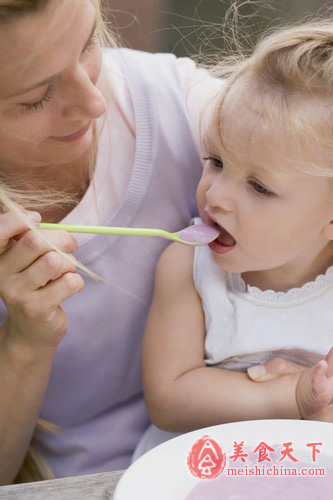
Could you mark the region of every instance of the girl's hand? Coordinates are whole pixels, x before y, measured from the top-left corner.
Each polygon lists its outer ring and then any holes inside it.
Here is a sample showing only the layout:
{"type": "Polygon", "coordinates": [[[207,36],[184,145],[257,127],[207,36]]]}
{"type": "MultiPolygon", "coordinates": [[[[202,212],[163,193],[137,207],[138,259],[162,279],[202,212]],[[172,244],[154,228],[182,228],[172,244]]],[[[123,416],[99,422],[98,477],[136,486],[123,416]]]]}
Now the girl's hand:
{"type": "Polygon", "coordinates": [[[248,369],[248,375],[253,381],[260,382],[264,382],[284,375],[293,374],[298,377],[298,381],[296,389],[296,398],[300,413],[303,418],[331,422],[333,422],[333,348],[331,348],[325,359],[320,361],[310,368],[281,358],[275,358],[267,362],[263,365],[259,365],[248,369]]]}
{"type": "Polygon", "coordinates": [[[329,404],[322,410],[309,420],[321,421],[324,422],[333,423],[333,404],[329,404]]]}
{"type": "Polygon", "coordinates": [[[333,416],[332,411],[329,407],[333,402],[333,349],[332,347],[325,359],[320,361],[313,366],[304,371],[300,376],[296,389],[296,398],[301,416],[306,419],[323,420],[324,416],[328,417],[329,415],[333,416]]]}
{"type": "MultiPolygon", "coordinates": [[[[61,305],[67,299],[82,289],[84,285],[82,277],[75,272],[76,268],[75,264],[71,262],[50,247],[51,246],[10,211],[0,215],[0,297],[4,302],[8,311],[8,316],[0,334],[0,340],[18,341],[33,346],[37,344],[56,347],[67,331],[67,320],[61,305]]],[[[69,233],[61,231],[48,233],[48,238],[52,241],[64,252],[70,254],[78,248],[75,240],[69,233]]],[[[32,221],[37,224],[42,219],[37,212],[26,212],[32,221]]]]}

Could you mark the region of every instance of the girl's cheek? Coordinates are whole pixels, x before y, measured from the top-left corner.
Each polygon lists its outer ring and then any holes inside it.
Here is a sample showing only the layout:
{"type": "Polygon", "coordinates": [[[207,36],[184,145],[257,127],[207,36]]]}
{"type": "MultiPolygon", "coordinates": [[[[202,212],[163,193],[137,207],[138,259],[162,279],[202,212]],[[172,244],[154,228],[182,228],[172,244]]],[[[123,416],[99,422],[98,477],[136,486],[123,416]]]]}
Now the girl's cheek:
{"type": "Polygon", "coordinates": [[[204,207],[206,203],[206,191],[205,178],[204,180],[203,176],[199,182],[196,195],[197,203],[199,209],[204,207]]]}

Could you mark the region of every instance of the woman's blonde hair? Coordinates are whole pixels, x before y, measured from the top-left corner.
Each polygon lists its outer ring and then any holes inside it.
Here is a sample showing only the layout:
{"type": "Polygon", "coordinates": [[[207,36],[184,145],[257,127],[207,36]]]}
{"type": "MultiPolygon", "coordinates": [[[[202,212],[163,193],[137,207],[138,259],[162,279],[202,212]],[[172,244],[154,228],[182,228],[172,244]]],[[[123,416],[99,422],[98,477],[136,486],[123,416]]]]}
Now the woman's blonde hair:
{"type": "MultiPolygon", "coordinates": [[[[19,189],[18,186],[20,179],[3,171],[0,170],[0,203],[1,203],[17,213],[18,216],[22,218],[22,212],[18,211],[13,202],[15,202],[27,209],[40,210],[44,210],[51,207],[58,207],[73,206],[79,201],[76,195],[70,192],[64,192],[48,186],[42,189],[38,189],[34,186],[33,181],[26,183],[24,189],[19,189]]],[[[0,0],[0,24],[12,22],[29,14],[37,13],[47,7],[51,7],[55,9],[61,0],[0,0]]],[[[101,10],[101,0],[90,0],[96,9],[96,29],[101,45],[108,46],[117,46],[116,36],[111,34],[104,21],[101,10]]],[[[92,143],[88,153],[89,157],[89,176],[91,180],[94,171],[97,145],[96,135],[94,132],[92,143]]],[[[0,152],[0,163],[1,161],[1,150],[0,152]]]]}
{"type": "MultiPolygon", "coordinates": [[[[77,194],[70,191],[60,191],[45,183],[44,188],[37,188],[35,184],[42,179],[30,179],[25,182],[24,188],[20,187],[24,178],[24,171],[19,178],[5,169],[0,172],[0,205],[7,207],[29,226],[33,231],[37,231],[36,227],[33,225],[25,213],[17,206],[18,204],[27,209],[31,209],[37,211],[41,211],[56,207],[63,208],[75,206],[80,200],[77,194]]],[[[0,25],[6,23],[14,22],[22,17],[43,11],[46,7],[55,9],[61,0],[0,0],[0,25]]],[[[101,0],[90,0],[94,6],[96,11],[96,29],[101,45],[117,47],[116,35],[111,34],[104,21],[101,9],[101,0]]],[[[95,125],[93,123],[93,137],[91,145],[87,153],[88,159],[88,171],[89,183],[92,179],[95,167],[95,163],[97,150],[97,141],[95,125]]],[[[78,268],[82,270],[88,275],[96,279],[101,279],[97,275],[84,266],[71,256],[62,252],[56,245],[48,241],[49,245],[54,249],[76,264],[78,268]]],[[[82,179],[82,189],[86,189],[87,185],[87,179],[82,179]]],[[[47,238],[43,232],[39,232],[41,237],[47,241],[47,238]]],[[[0,152],[0,163],[1,161],[1,150],[0,152]]]]}
{"type": "MultiPolygon", "coordinates": [[[[31,182],[29,189],[19,189],[17,185],[22,185],[19,179],[0,171],[0,204],[10,209],[34,231],[37,230],[25,213],[16,205],[19,204],[27,209],[41,210],[56,206],[62,207],[71,206],[79,201],[74,195],[57,191],[46,186],[43,190],[35,188],[31,182]]],[[[60,0],[0,0],[0,24],[9,23],[30,14],[37,13],[50,6],[55,9],[60,0]]],[[[23,482],[54,478],[54,475],[37,450],[33,439],[21,468],[14,482],[23,482]]],[[[103,19],[101,8],[101,0],[90,0],[96,9],[97,31],[101,45],[117,47],[116,36],[110,33],[103,19]]],[[[89,153],[89,176],[91,181],[94,172],[97,144],[96,133],[94,128],[93,140],[89,153]]],[[[73,257],[63,253],[57,246],[49,242],[50,246],[70,260],[74,261],[78,268],[86,272],[89,276],[100,279],[97,275],[81,264],[73,257]]],[[[37,429],[41,432],[62,432],[52,424],[39,419],[37,423],[37,429]]],[[[47,239],[41,232],[41,237],[47,239]]]]}
{"type": "Polygon", "coordinates": [[[213,136],[212,140],[217,149],[226,147],[223,141],[223,125],[225,117],[240,113],[241,106],[245,105],[255,112],[264,128],[270,135],[279,130],[287,131],[303,153],[311,148],[318,153],[316,161],[304,161],[304,171],[309,174],[328,177],[333,177],[333,157],[332,153],[333,139],[333,16],[328,15],[324,18],[278,28],[261,37],[250,54],[243,54],[239,49],[237,54],[223,59],[213,70],[214,75],[225,79],[225,84],[217,99],[210,130],[213,136]]]}

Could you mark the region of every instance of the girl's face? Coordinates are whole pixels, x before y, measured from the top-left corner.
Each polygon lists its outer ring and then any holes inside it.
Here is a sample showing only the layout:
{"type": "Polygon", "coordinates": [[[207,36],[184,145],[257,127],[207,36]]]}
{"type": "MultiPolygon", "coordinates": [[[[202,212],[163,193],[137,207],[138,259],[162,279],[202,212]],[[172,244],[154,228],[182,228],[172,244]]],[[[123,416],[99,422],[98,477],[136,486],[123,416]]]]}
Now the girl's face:
{"type": "Polygon", "coordinates": [[[301,173],[305,161],[313,161],[316,156],[302,157],[299,148],[286,132],[266,131],[258,119],[258,115],[249,109],[243,107],[230,118],[225,117],[222,131],[225,150],[217,152],[212,145],[207,144],[209,153],[197,191],[197,198],[200,214],[203,221],[217,223],[223,230],[218,240],[210,244],[215,260],[227,271],[242,273],[257,271],[274,270],[285,276],[295,276],[302,281],[302,274],[306,275],[310,273],[315,260],[325,259],[332,260],[332,251],[329,240],[333,238],[332,230],[333,222],[333,198],[332,185],[329,179],[301,173]]]}
{"type": "Polygon", "coordinates": [[[2,168],[64,164],[78,159],[88,148],[92,139],[92,122],[106,111],[106,102],[97,85],[101,69],[101,51],[95,31],[95,9],[90,0],[62,0],[56,4],[51,0],[48,6],[40,13],[28,15],[2,26],[0,32],[0,164],[2,168]]]}

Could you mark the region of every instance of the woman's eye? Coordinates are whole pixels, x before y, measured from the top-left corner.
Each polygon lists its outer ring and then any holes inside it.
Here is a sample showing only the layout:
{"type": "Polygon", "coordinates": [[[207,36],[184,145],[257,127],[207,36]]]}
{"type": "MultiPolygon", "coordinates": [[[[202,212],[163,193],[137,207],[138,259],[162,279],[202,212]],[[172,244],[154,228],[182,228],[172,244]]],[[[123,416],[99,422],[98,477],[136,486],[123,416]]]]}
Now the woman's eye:
{"type": "Polygon", "coordinates": [[[221,159],[214,157],[205,157],[207,158],[203,158],[203,160],[211,162],[215,168],[222,169],[223,167],[223,161],[221,159]]]}
{"type": "Polygon", "coordinates": [[[49,101],[53,97],[54,93],[55,92],[53,87],[51,85],[46,92],[42,99],[33,103],[21,103],[20,105],[23,109],[23,110],[27,111],[31,110],[38,111],[42,110],[44,106],[44,103],[49,101]]]}
{"type": "Polygon", "coordinates": [[[255,181],[251,181],[250,183],[254,189],[254,190],[260,194],[268,196],[268,195],[272,195],[273,193],[263,186],[255,181]]]}
{"type": "MultiPolygon", "coordinates": [[[[45,102],[49,101],[53,96],[54,94],[54,89],[51,85],[47,91],[43,98],[33,103],[21,103],[20,106],[24,109],[22,110],[29,111],[31,110],[36,111],[41,111],[44,107],[45,102]]],[[[93,49],[98,40],[98,36],[96,30],[91,37],[89,41],[82,51],[82,54],[86,54],[88,51],[93,49]]]]}

